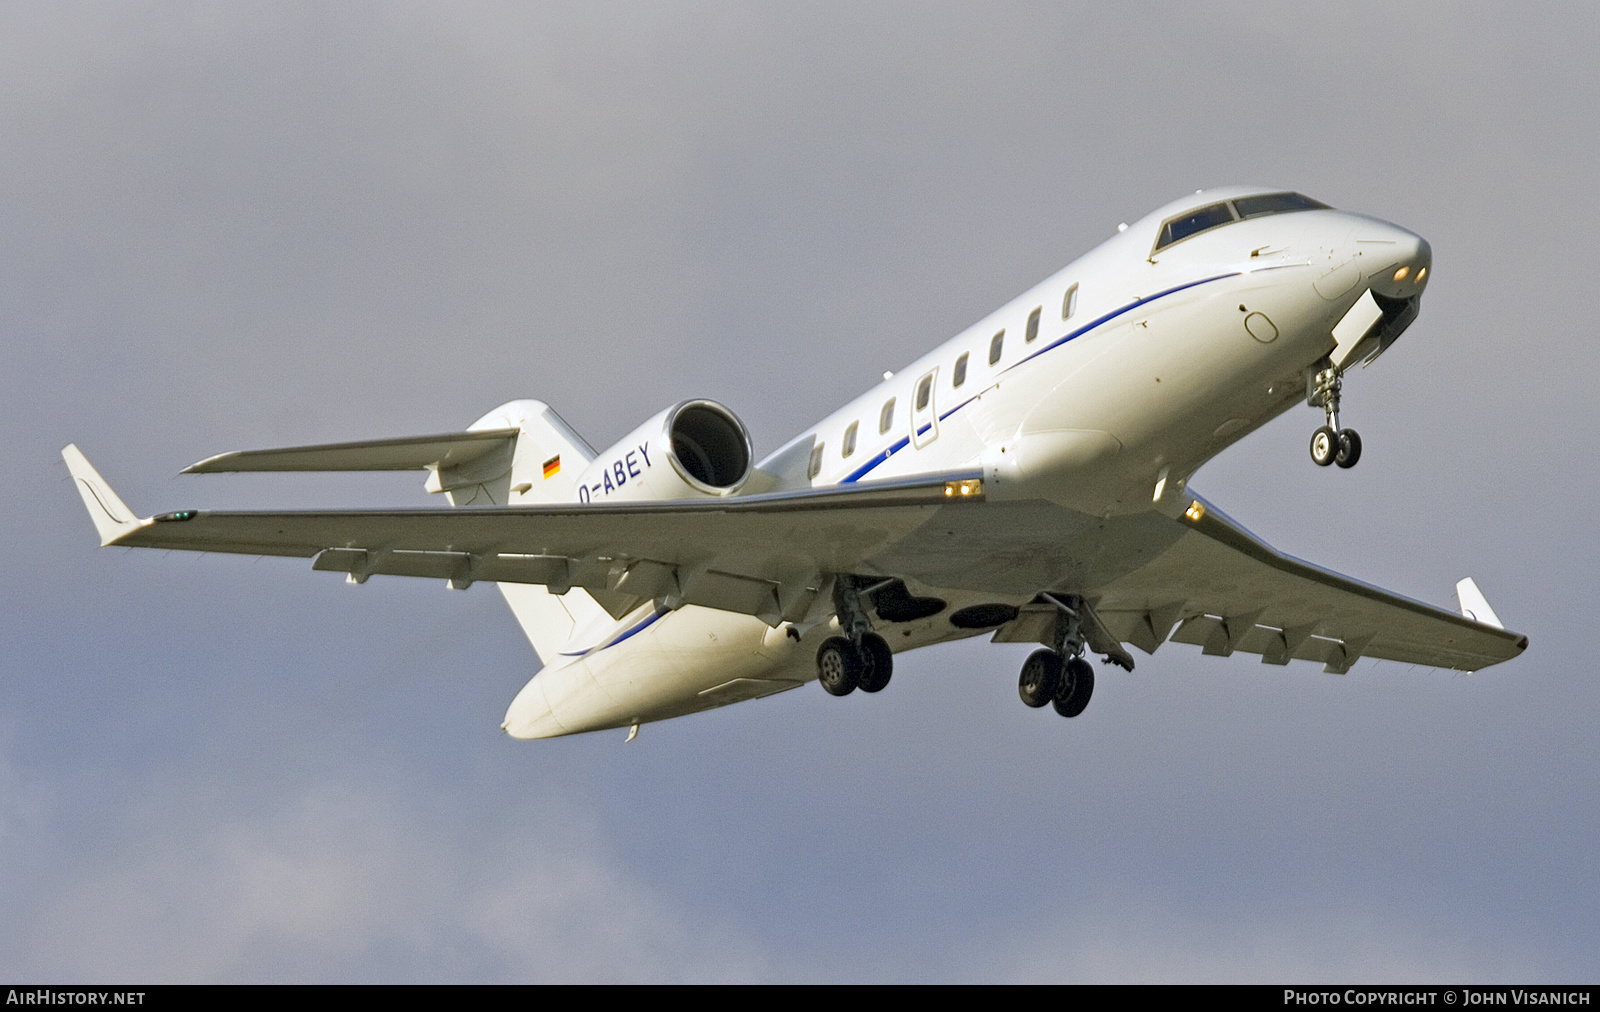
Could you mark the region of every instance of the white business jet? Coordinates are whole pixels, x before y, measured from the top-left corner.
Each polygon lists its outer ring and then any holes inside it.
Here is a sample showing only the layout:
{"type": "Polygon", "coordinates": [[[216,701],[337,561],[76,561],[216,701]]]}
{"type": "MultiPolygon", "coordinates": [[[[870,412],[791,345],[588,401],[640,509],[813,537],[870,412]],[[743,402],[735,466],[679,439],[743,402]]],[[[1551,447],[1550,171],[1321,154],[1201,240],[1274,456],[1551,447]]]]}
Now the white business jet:
{"type": "Polygon", "coordinates": [[[376,573],[498,585],[544,664],[510,705],[503,729],[523,739],[639,725],[795,688],[815,677],[834,696],[885,689],[896,653],[973,635],[1041,644],[1021,668],[1021,701],[1073,718],[1088,704],[1095,681],[1088,655],[1132,671],[1127,644],[1151,653],[1169,639],[1215,655],[1255,653],[1268,665],[1307,660],[1341,675],[1361,656],[1470,671],[1520,655],[1529,640],[1505,629],[1471,579],[1458,583],[1459,615],[1358,582],[1275,551],[1185,486],[1190,474],[1225,447],[1301,402],[1323,411],[1309,447],[1316,465],[1355,466],[1362,442],[1339,418],[1341,383],[1352,365],[1378,358],[1415,318],[1432,262],[1429,244],[1409,231],[1286,191],[1236,186],[1198,192],[1153,212],[754,464],[747,429],[727,407],[688,399],[659,413],[598,454],[543,402],[514,400],[454,434],[221,454],[187,468],[188,472],[426,469],[426,489],[444,493],[457,509],[273,512],[176,511],[138,519],[72,445],[63,454],[104,544],[299,557],[360,585],[376,573]]]}

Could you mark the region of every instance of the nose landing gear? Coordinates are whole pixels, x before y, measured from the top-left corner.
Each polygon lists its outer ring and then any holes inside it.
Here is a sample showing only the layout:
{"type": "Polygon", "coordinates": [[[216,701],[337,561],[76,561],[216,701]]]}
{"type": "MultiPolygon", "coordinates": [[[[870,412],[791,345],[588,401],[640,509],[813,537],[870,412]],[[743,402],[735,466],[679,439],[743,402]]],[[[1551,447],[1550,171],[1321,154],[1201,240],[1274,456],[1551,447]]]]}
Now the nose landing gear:
{"type": "Polygon", "coordinates": [[[1354,429],[1341,429],[1339,425],[1339,411],[1342,388],[1342,370],[1328,364],[1313,373],[1308,383],[1308,403],[1312,406],[1321,406],[1325,409],[1326,424],[1314,431],[1310,444],[1310,456],[1319,467],[1334,464],[1346,469],[1355,466],[1361,455],[1362,443],[1359,435],[1354,429]]]}

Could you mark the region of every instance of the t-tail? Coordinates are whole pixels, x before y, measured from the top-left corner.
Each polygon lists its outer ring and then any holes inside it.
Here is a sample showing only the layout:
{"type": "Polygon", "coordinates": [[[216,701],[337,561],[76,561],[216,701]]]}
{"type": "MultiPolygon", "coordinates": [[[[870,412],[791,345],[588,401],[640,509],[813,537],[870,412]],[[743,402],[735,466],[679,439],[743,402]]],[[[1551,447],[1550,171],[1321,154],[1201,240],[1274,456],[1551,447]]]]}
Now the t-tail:
{"type": "MultiPolygon", "coordinates": [[[[577,481],[597,454],[550,406],[533,399],[510,401],[484,415],[464,432],[229,453],[206,459],[186,469],[185,473],[281,471],[427,470],[426,491],[445,494],[454,506],[485,507],[576,501],[577,481]]],[[[587,591],[577,587],[558,597],[541,585],[499,583],[499,587],[541,660],[549,664],[578,629],[611,618],[587,591]]],[[[79,482],[98,528],[114,527],[132,514],[106,489],[79,482]]]]}

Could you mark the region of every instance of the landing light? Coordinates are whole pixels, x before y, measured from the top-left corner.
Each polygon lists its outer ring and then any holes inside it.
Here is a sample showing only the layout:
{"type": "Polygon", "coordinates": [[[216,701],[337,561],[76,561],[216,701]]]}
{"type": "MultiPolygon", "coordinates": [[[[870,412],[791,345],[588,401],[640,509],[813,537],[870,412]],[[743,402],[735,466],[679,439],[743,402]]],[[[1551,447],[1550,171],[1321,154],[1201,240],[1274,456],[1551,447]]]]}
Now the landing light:
{"type": "Polygon", "coordinates": [[[981,480],[973,480],[947,482],[943,490],[946,497],[954,498],[959,497],[968,497],[980,493],[982,488],[981,480]]]}
{"type": "Polygon", "coordinates": [[[1393,274],[1393,280],[1398,281],[1404,280],[1409,275],[1409,267],[1401,267],[1393,274]]]}
{"type": "Polygon", "coordinates": [[[1185,512],[1185,516],[1192,521],[1197,522],[1203,518],[1206,512],[1204,505],[1198,501],[1192,501],[1190,505],[1185,512]]]}
{"type": "Polygon", "coordinates": [[[1416,283],[1421,284],[1426,277],[1428,269],[1427,266],[1419,269],[1418,273],[1415,280],[1416,283]]]}

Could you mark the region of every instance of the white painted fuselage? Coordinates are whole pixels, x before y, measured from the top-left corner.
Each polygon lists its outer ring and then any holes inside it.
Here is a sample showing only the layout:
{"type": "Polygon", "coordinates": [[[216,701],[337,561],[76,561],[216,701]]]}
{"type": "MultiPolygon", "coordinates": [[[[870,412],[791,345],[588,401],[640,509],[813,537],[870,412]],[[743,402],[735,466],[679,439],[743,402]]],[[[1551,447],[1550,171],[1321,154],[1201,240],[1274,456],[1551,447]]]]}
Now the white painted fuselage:
{"type": "MultiPolygon", "coordinates": [[[[1366,293],[1398,301],[1421,294],[1432,254],[1420,236],[1370,217],[1332,209],[1297,210],[1232,221],[1156,249],[1162,225],[1189,210],[1272,190],[1232,187],[1200,192],[1158,209],[803,432],[758,465],[773,489],[823,486],[981,467],[990,500],[1047,500],[1093,518],[1175,508],[1187,478],[1208,458],[1307,397],[1307,369],[1339,350],[1334,328],[1366,293]]],[[[573,609],[573,635],[511,703],[503,728],[518,738],[547,737],[658,720],[792,688],[816,677],[813,658],[837,621],[771,625],[759,618],[690,605],[669,611],[653,601],[618,620],[596,608],[573,609]]],[[[1049,586],[1016,586],[1007,594],[978,574],[942,583],[906,579],[911,592],[945,599],[952,609],[985,602],[1021,604],[1049,586]]],[[[897,652],[974,634],[940,615],[879,629],[897,652]]],[[[546,595],[542,587],[507,588],[512,595],[546,595]]]]}

